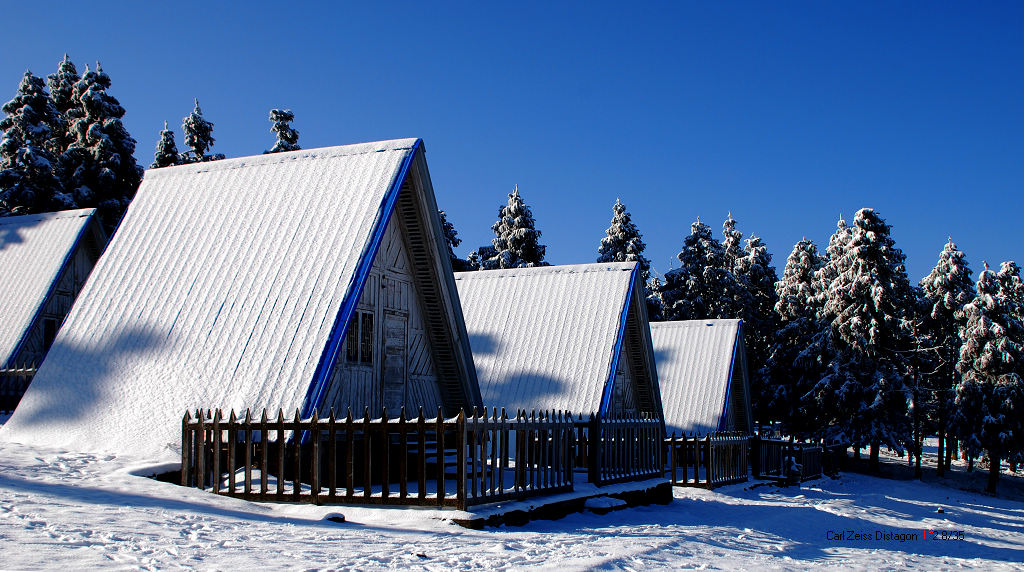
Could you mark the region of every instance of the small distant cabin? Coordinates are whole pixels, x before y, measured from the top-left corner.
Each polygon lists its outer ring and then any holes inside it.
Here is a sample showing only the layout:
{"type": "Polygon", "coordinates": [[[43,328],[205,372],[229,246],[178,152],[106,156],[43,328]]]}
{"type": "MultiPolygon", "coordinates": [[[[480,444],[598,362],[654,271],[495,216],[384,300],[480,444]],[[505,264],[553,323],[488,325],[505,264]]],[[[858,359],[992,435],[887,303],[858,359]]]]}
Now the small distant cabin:
{"type": "Polygon", "coordinates": [[[407,139],[247,157],[149,170],[117,232],[19,408],[0,434],[27,442],[42,441],[83,450],[112,450],[155,458],[178,459],[182,415],[197,408],[294,414],[364,412],[398,414],[399,409],[454,412],[482,405],[470,349],[421,140],[407,139]]]}
{"type": "Polygon", "coordinates": [[[93,209],[76,210],[0,218],[0,339],[0,370],[41,363],[46,355],[69,311],[104,249],[106,238],[93,209]]]}
{"type": "Polygon", "coordinates": [[[635,416],[662,419],[662,406],[639,274],[635,263],[609,263],[526,268],[456,273],[456,279],[477,371],[484,406],[507,409],[512,416],[518,410],[551,410],[607,417],[635,416]]]}
{"type": "Polygon", "coordinates": [[[669,433],[702,435],[716,431],[737,431],[749,433],[752,427],[749,385],[741,319],[710,319],[651,323],[650,328],[664,405],[666,429],[669,433]]]}

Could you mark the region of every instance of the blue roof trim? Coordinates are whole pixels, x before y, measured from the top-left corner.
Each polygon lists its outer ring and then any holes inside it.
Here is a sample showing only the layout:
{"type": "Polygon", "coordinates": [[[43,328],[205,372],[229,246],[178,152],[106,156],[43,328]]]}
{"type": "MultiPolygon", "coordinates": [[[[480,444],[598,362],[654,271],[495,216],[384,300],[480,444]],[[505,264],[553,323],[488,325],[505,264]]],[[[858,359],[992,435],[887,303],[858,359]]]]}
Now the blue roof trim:
{"type": "Polygon", "coordinates": [[[309,418],[314,410],[320,411],[325,397],[325,393],[332,369],[343,341],[344,335],[361,295],[372,265],[383,239],[387,225],[391,218],[402,186],[412,165],[414,159],[422,146],[422,139],[417,139],[408,152],[384,196],[375,221],[370,239],[360,256],[349,284],[348,293],[342,302],[326,346],[322,354],[305,398],[301,414],[303,418],[309,418]]]}
{"type": "MultiPolygon", "coordinates": [[[[15,360],[24,348],[30,333],[40,319],[47,304],[55,292],[61,278],[66,272],[71,261],[93,224],[97,224],[95,217],[97,211],[93,208],[92,212],[79,216],[90,219],[82,227],[72,246],[65,255],[59,269],[29,324],[28,328],[10,356],[8,356],[7,360],[15,360]]],[[[3,367],[9,367],[15,365],[12,361],[8,361],[3,367]]],[[[103,248],[100,248],[102,254],[103,248]]]]}
{"type": "Polygon", "coordinates": [[[609,375],[604,386],[600,408],[598,413],[601,418],[607,418],[607,414],[610,407],[614,391],[614,383],[624,341],[625,336],[624,334],[626,327],[636,279],[638,266],[637,264],[630,272],[630,280],[625,299],[620,316],[618,332],[615,345],[613,350],[609,375]]]}
{"type": "Polygon", "coordinates": [[[737,326],[737,333],[733,345],[732,358],[730,362],[729,372],[726,384],[726,390],[724,403],[718,426],[718,431],[723,431],[726,429],[725,425],[728,419],[728,408],[730,403],[731,395],[732,383],[737,354],[739,347],[739,341],[742,335],[743,320],[739,320],[737,326]]]}

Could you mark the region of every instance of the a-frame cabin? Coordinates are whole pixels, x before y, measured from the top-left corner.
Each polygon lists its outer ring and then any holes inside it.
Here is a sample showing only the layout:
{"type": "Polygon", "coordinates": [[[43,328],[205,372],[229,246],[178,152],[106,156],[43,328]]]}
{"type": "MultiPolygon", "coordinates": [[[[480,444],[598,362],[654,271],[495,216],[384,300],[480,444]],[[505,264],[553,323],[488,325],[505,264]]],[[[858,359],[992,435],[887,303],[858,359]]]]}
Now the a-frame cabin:
{"type": "Polygon", "coordinates": [[[106,239],[93,208],[67,211],[6,217],[0,218],[0,295],[0,369],[40,363],[53,342],[60,327],[106,244],[106,239]]]}
{"type": "Polygon", "coordinates": [[[635,263],[601,263],[456,273],[456,277],[485,407],[505,407],[512,415],[518,409],[566,411],[578,415],[662,417],[662,407],[641,282],[635,263]]]}
{"type": "Polygon", "coordinates": [[[737,319],[708,319],[650,323],[651,332],[664,402],[666,428],[669,433],[702,435],[716,431],[736,431],[750,433],[752,429],[750,395],[745,348],[742,332],[742,321],[737,319]]]}
{"type": "Polygon", "coordinates": [[[178,457],[181,416],[188,410],[212,408],[310,413],[370,407],[378,417],[381,407],[454,411],[482,404],[421,140],[407,139],[231,159],[148,171],[135,199],[15,415],[0,432],[7,439],[54,444],[79,450],[114,451],[170,460],[178,457]]]}

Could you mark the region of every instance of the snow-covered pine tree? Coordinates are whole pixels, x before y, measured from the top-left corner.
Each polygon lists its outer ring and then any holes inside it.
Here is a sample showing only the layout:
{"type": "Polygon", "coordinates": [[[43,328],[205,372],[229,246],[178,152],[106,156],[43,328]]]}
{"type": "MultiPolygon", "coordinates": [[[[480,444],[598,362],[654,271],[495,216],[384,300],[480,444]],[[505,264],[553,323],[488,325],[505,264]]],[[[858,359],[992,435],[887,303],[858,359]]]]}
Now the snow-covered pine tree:
{"type": "MultiPolygon", "coordinates": [[[[613,207],[613,215],[610,226],[606,231],[606,236],[601,241],[598,251],[597,262],[637,262],[645,288],[650,280],[650,263],[643,253],[646,247],[641,234],[636,226],[631,220],[631,216],[622,201],[617,199],[613,207]]],[[[644,292],[646,296],[650,292],[644,292]]]]}
{"type": "Polygon", "coordinates": [[[544,260],[546,247],[538,243],[542,232],[535,229],[535,222],[530,208],[524,203],[516,186],[508,198],[508,203],[500,208],[497,221],[491,227],[496,236],[492,241],[496,254],[492,257],[484,259],[482,266],[486,268],[509,268],[543,266],[549,265],[544,260]]]}
{"type": "Polygon", "coordinates": [[[189,150],[181,154],[181,162],[187,164],[223,159],[223,154],[207,154],[207,152],[214,144],[213,130],[214,124],[204,118],[197,98],[193,111],[183,119],[182,127],[184,142],[189,150]]]}
{"type": "Polygon", "coordinates": [[[877,470],[879,448],[882,443],[899,451],[909,440],[907,401],[904,384],[907,367],[903,353],[913,345],[907,326],[907,309],[913,305],[913,294],[904,266],[905,256],[895,245],[890,235],[891,228],[872,208],[858,210],[843,253],[835,267],[837,274],[830,286],[822,315],[830,317],[833,342],[839,351],[840,367],[858,381],[857,387],[847,387],[818,399],[833,399],[841,414],[838,418],[848,420],[848,435],[855,446],[871,445],[871,466],[877,470]]]}
{"type": "Polygon", "coordinates": [[[465,262],[469,270],[491,270],[497,268],[497,252],[492,245],[483,245],[470,252],[465,262]]]}
{"type": "Polygon", "coordinates": [[[743,233],[736,228],[737,222],[733,217],[730,210],[726,219],[723,224],[723,236],[722,245],[724,254],[723,261],[723,267],[733,273],[736,262],[744,255],[743,240],[743,233]]]}
{"type": "Polygon", "coordinates": [[[662,292],[662,281],[654,275],[648,282],[646,286],[647,293],[646,300],[646,306],[649,321],[653,322],[665,320],[665,307],[662,292]]]}
{"type": "MultiPolygon", "coordinates": [[[[840,214],[836,230],[830,238],[823,259],[821,268],[816,272],[814,286],[814,290],[819,297],[815,305],[819,311],[823,311],[832,282],[838,276],[838,266],[844,254],[852,232],[844,218],[840,214]]],[[[834,316],[820,315],[822,319],[831,320],[834,316]]]]}
{"type": "Polygon", "coordinates": [[[750,376],[752,410],[756,421],[763,422],[776,419],[771,410],[771,399],[767,382],[768,372],[764,369],[767,363],[772,342],[777,333],[779,324],[774,312],[774,307],[778,299],[774,284],[778,281],[777,272],[771,264],[771,255],[760,237],[753,235],[746,241],[740,255],[733,264],[733,275],[747,292],[741,300],[744,304],[741,315],[750,376]]]}
{"type": "Polygon", "coordinates": [[[63,206],[60,197],[59,167],[53,149],[63,122],[46,91],[43,79],[27,71],[24,75],[13,99],[2,106],[2,110],[6,115],[0,122],[3,135],[0,139],[0,212],[28,213],[45,211],[63,206]]]}
{"type": "Polygon", "coordinates": [[[983,450],[987,452],[990,466],[987,490],[995,493],[1002,459],[1019,457],[1021,445],[1020,433],[1023,421],[1020,412],[1024,406],[1024,385],[1020,373],[1024,352],[1024,327],[1015,316],[1015,306],[1021,303],[1014,291],[1019,280],[1015,263],[1011,268],[1004,264],[999,276],[986,265],[976,284],[976,295],[973,301],[964,307],[966,322],[961,335],[964,341],[957,366],[962,377],[956,389],[953,424],[969,455],[974,458],[983,450]]]}
{"type": "Polygon", "coordinates": [[[818,432],[814,403],[809,394],[825,373],[823,365],[816,354],[813,359],[807,353],[823,330],[816,318],[816,294],[814,290],[814,276],[823,263],[813,242],[803,239],[795,245],[787,260],[782,279],[774,284],[778,300],[773,308],[780,324],[779,332],[773,336],[765,371],[771,410],[782,422],[787,433],[800,437],[807,437],[818,432]]]}
{"type": "Polygon", "coordinates": [[[160,133],[160,138],[157,144],[153,162],[149,168],[159,168],[181,164],[181,160],[176,145],[174,137],[174,132],[168,128],[167,122],[165,120],[163,129],[160,133]]]}
{"type": "Polygon", "coordinates": [[[276,135],[276,141],[273,147],[264,153],[273,153],[298,150],[302,148],[298,144],[299,132],[291,127],[290,123],[294,120],[294,115],[290,110],[272,109],[269,113],[269,120],[273,124],[270,131],[276,135]]]}
{"type": "Polygon", "coordinates": [[[777,298],[775,312],[783,322],[791,322],[805,317],[813,318],[817,315],[815,284],[815,277],[824,263],[814,243],[805,238],[795,244],[787,260],[782,279],[775,284],[777,298]]]}
{"type": "Polygon", "coordinates": [[[116,98],[107,93],[112,81],[97,62],[95,72],[86,67],[81,79],[74,85],[73,96],[77,106],[67,111],[71,121],[69,128],[70,143],[62,158],[65,175],[65,191],[78,207],[93,206],[97,208],[108,232],[112,233],[140,184],[143,172],[133,156],[136,142],[125,128],[121,120],[126,112],[116,98]]]}
{"type": "Polygon", "coordinates": [[[51,151],[58,157],[65,151],[73,139],[69,133],[69,127],[73,119],[71,111],[80,107],[74,96],[74,87],[81,79],[73,62],[72,62],[66,53],[63,59],[59,64],[56,72],[47,76],[47,82],[49,87],[51,100],[61,117],[62,123],[60,132],[54,135],[55,146],[51,151]]]}
{"type": "Polygon", "coordinates": [[[456,256],[454,248],[459,246],[462,241],[458,236],[457,231],[452,223],[447,219],[446,212],[442,210],[438,210],[439,219],[442,232],[448,247],[448,252],[453,272],[459,272],[473,270],[470,266],[469,262],[456,256]]]}
{"type": "Polygon", "coordinates": [[[65,116],[73,109],[78,107],[78,103],[74,96],[74,87],[81,79],[74,64],[65,53],[63,60],[59,63],[57,72],[47,77],[51,98],[58,112],[65,116]]]}
{"type": "Polygon", "coordinates": [[[955,397],[954,390],[958,382],[956,368],[960,348],[963,344],[960,332],[963,326],[963,308],[974,298],[974,285],[971,279],[971,272],[965,256],[949,237],[933,270],[919,284],[929,305],[923,327],[937,354],[933,372],[924,378],[933,401],[930,410],[934,413],[930,420],[938,436],[938,454],[937,471],[940,476],[944,474],[946,463],[946,436],[948,432],[952,405],[955,397]]]}
{"type": "Polygon", "coordinates": [[[678,256],[681,266],[665,273],[665,280],[661,290],[665,308],[665,318],[669,320],[703,319],[708,318],[740,318],[744,305],[736,303],[746,295],[746,290],[724,266],[725,254],[722,245],[714,239],[710,227],[698,220],[691,225],[691,234],[684,239],[684,245],[678,256]]]}

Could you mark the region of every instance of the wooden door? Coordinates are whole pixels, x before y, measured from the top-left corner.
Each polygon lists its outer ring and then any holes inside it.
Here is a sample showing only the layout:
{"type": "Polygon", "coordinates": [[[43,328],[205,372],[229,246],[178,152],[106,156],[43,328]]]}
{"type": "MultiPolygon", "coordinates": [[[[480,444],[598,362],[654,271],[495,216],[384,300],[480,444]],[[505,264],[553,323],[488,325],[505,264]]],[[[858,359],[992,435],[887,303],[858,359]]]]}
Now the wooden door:
{"type": "Polygon", "coordinates": [[[408,319],[407,315],[390,312],[385,312],[384,316],[383,331],[382,389],[382,402],[389,412],[389,416],[396,415],[406,401],[407,371],[407,337],[408,319]]]}

